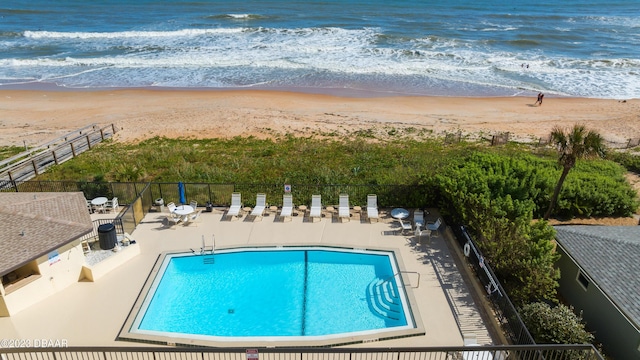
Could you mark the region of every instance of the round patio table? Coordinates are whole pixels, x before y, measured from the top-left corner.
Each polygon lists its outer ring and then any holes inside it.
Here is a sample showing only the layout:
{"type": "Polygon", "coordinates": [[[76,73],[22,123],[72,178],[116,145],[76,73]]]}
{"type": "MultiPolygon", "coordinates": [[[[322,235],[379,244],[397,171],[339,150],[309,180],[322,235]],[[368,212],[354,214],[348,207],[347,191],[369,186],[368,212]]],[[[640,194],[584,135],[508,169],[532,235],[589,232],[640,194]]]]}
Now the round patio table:
{"type": "Polygon", "coordinates": [[[409,215],[409,211],[403,208],[395,208],[391,210],[391,215],[393,218],[400,219],[404,219],[408,217],[409,215]]]}
{"type": "Polygon", "coordinates": [[[104,213],[105,211],[104,205],[108,202],[108,198],[106,197],[97,197],[93,199],[92,198],[91,203],[94,207],[95,206],[97,211],[104,213]]]}
{"type": "Polygon", "coordinates": [[[195,211],[193,207],[189,205],[180,205],[175,208],[174,213],[183,217],[183,221],[185,221],[187,216],[195,211]]]}

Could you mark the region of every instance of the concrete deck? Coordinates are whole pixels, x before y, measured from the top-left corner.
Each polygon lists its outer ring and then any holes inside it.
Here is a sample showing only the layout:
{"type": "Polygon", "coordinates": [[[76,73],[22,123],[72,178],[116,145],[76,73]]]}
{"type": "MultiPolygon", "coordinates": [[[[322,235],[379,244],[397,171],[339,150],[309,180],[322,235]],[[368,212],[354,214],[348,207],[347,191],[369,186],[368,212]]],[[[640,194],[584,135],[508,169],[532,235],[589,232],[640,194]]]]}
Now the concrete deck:
{"type": "MultiPolygon", "coordinates": [[[[400,255],[401,270],[420,273],[420,284],[416,283],[418,277],[410,273],[404,276],[408,291],[413,293],[426,335],[387,340],[365,344],[360,346],[375,347],[456,346],[463,345],[462,333],[475,335],[479,344],[489,344],[493,341],[445,242],[446,228],[428,241],[428,235],[422,236],[423,246],[414,237],[401,234],[399,224],[382,211],[380,222],[367,224],[355,211],[350,221],[343,223],[337,219],[337,214],[329,215],[314,223],[304,216],[294,216],[291,221],[284,222],[272,211],[260,221],[254,221],[249,215],[230,222],[224,215],[224,209],[215,209],[212,213],[202,213],[197,223],[186,226],[178,224],[169,229],[163,222],[165,214],[149,213],[131,236],[138,244],[141,253],[94,282],[79,282],[11,317],[0,319],[0,332],[2,338],[33,340],[39,339],[66,341],[67,346],[140,346],[141,343],[115,341],[160,253],[201,248],[203,234],[208,246],[214,233],[217,248],[253,245],[319,245],[376,249],[395,249],[400,255]]],[[[437,212],[424,217],[427,222],[435,220],[437,212]]],[[[104,218],[108,215],[96,215],[104,218]]]]}

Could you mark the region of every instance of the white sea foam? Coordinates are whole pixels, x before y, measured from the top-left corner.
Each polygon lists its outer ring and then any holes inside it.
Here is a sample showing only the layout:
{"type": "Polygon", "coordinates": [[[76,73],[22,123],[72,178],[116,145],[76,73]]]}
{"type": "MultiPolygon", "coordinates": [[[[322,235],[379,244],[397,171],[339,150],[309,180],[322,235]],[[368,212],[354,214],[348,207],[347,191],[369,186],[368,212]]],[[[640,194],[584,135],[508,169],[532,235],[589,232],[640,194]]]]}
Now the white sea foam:
{"type": "Polygon", "coordinates": [[[62,32],[40,31],[25,31],[23,35],[28,38],[39,39],[44,39],[48,38],[55,39],[92,39],[109,38],[113,39],[130,38],[161,38],[190,37],[204,35],[225,34],[243,32],[242,28],[225,28],[221,29],[187,29],[172,31],[135,31],[113,32],[62,32]]]}
{"type": "MultiPolygon", "coordinates": [[[[199,86],[220,87],[261,85],[300,86],[323,84],[346,86],[374,81],[409,81],[415,89],[419,89],[421,81],[428,84],[434,80],[498,88],[540,90],[564,95],[619,98],[636,97],[640,93],[638,75],[629,76],[629,72],[640,68],[640,59],[572,59],[543,55],[537,51],[514,52],[498,51],[485,41],[431,36],[399,43],[394,39],[389,39],[380,28],[349,29],[332,27],[286,28],[241,27],[233,28],[185,29],[168,31],[74,32],[25,31],[24,36],[37,44],[73,47],[77,53],[62,57],[0,58],[0,66],[12,70],[0,72],[0,78],[53,80],[72,86],[89,86],[93,83],[108,86],[199,86]],[[76,54],[92,54],[103,53],[99,56],[82,57],[76,54]],[[529,64],[529,70],[522,67],[523,63],[529,64]]],[[[495,31],[512,31],[510,26],[496,26],[495,31]]]]}
{"type": "Polygon", "coordinates": [[[247,19],[253,16],[250,14],[227,14],[228,17],[236,19],[247,19]]]}

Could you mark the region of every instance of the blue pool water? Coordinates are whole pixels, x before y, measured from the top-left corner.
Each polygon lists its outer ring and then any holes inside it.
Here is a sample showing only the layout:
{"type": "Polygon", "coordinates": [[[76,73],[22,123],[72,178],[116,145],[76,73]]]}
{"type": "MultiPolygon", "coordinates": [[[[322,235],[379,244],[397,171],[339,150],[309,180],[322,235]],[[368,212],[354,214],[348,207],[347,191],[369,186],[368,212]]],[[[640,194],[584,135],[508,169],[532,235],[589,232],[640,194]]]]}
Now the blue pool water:
{"type": "Polygon", "coordinates": [[[134,332],[172,336],[176,334],[223,337],[308,337],[359,332],[407,326],[411,321],[402,286],[395,283],[395,260],[391,253],[367,251],[331,251],[322,248],[261,250],[257,249],[227,251],[206,256],[167,255],[134,323],[134,332]],[[391,298],[391,305],[380,304],[382,297],[391,298]],[[398,306],[397,311],[388,309],[398,306]]]}

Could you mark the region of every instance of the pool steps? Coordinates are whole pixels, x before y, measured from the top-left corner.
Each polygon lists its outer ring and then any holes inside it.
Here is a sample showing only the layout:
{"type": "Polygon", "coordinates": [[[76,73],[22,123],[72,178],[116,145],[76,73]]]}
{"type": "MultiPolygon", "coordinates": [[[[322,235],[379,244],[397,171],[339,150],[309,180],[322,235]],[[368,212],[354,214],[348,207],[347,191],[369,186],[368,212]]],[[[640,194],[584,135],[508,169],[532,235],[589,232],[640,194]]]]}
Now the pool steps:
{"type": "Polygon", "coordinates": [[[379,315],[384,318],[397,321],[401,318],[400,313],[402,308],[401,301],[396,290],[393,285],[393,283],[389,280],[376,279],[369,284],[368,289],[368,299],[370,299],[370,304],[373,310],[379,315]]]}

